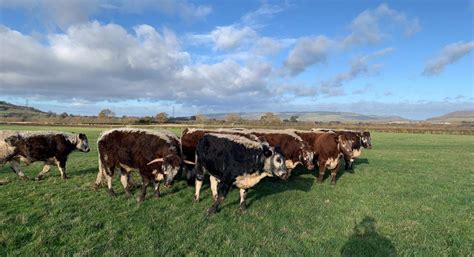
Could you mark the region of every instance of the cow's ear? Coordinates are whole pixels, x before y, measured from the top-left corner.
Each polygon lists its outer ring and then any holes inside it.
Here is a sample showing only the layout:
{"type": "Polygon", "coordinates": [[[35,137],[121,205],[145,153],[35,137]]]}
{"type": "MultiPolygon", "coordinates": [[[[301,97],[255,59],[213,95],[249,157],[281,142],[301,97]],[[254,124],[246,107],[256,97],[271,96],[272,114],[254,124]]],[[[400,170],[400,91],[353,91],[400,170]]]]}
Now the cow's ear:
{"type": "Polygon", "coordinates": [[[280,146],[278,145],[276,145],[275,148],[275,152],[278,153],[282,154],[282,150],[280,146]]]}
{"type": "Polygon", "coordinates": [[[79,139],[84,140],[86,139],[86,135],[82,133],[79,134],[79,139]]]}
{"type": "Polygon", "coordinates": [[[264,156],[267,157],[269,157],[273,155],[273,153],[271,149],[266,145],[264,143],[263,148],[264,156]]]}

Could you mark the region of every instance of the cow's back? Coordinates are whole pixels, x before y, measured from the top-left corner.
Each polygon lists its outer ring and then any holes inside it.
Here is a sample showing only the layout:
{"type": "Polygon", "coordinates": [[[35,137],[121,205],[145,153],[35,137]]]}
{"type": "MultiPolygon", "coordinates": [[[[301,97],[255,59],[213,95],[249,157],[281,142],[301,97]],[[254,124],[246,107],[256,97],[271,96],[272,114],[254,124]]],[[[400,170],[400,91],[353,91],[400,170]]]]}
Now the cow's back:
{"type": "Polygon", "coordinates": [[[205,167],[207,171],[220,180],[230,182],[238,176],[243,174],[262,170],[264,164],[262,158],[263,153],[261,143],[238,135],[212,134],[206,134],[198,143],[197,148],[198,162],[205,167]]]}
{"type": "MultiPolygon", "coordinates": [[[[146,130],[115,129],[102,134],[98,141],[99,155],[107,162],[114,165],[121,163],[134,168],[141,169],[145,169],[148,162],[154,159],[158,156],[166,156],[170,147],[177,143],[171,140],[165,135],[159,136],[146,130]]],[[[179,154],[179,145],[174,147],[179,154]]]]}

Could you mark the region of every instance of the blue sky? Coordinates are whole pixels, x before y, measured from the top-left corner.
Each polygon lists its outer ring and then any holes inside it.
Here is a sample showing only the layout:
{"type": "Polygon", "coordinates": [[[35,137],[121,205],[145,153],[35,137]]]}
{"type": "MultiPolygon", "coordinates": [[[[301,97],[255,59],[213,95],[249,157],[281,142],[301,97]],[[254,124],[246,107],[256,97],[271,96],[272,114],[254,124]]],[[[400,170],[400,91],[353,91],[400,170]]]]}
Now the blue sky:
{"type": "Polygon", "coordinates": [[[78,114],[95,114],[104,108],[111,108],[119,115],[153,115],[162,111],[170,113],[174,105],[176,115],[191,115],[198,113],[253,111],[343,111],[382,115],[398,115],[414,119],[422,119],[456,110],[474,109],[474,1],[228,1],[144,0],[140,1],[108,0],[0,0],[0,100],[23,104],[28,99],[30,105],[45,110],[78,114]]]}

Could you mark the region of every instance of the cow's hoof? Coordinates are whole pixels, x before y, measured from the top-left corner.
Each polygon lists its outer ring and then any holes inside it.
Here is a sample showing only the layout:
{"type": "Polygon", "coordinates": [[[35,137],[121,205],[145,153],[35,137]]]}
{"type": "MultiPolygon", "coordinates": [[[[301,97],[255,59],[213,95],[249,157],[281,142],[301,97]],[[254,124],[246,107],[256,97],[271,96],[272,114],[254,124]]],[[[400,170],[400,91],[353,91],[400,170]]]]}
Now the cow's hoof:
{"type": "Polygon", "coordinates": [[[161,197],[160,193],[155,193],[155,198],[160,199],[158,198],[162,198],[161,197]]]}
{"type": "Polygon", "coordinates": [[[62,177],[61,175],[62,179],[66,180],[69,179],[67,175],[62,175],[62,177]]]}
{"type": "Polygon", "coordinates": [[[93,188],[93,190],[98,190],[101,186],[101,184],[98,184],[94,183],[93,188]]]}
{"type": "Polygon", "coordinates": [[[116,197],[116,195],[113,189],[109,189],[108,192],[111,197],[116,197]]]}
{"type": "Polygon", "coordinates": [[[321,180],[317,180],[316,183],[318,184],[322,184],[323,181],[321,180]]]}
{"type": "Polygon", "coordinates": [[[144,200],[144,196],[141,195],[137,197],[137,201],[138,203],[142,203],[144,200]]]}
{"type": "Polygon", "coordinates": [[[331,182],[331,186],[336,186],[336,182],[331,182]]]}
{"type": "Polygon", "coordinates": [[[195,196],[193,199],[193,203],[198,203],[199,202],[199,198],[195,196]]]}
{"type": "Polygon", "coordinates": [[[131,198],[132,196],[131,192],[127,190],[125,191],[125,195],[127,198],[131,198]]]}
{"type": "Polygon", "coordinates": [[[217,210],[214,208],[212,207],[208,209],[206,213],[206,216],[209,217],[215,214],[216,214],[217,210]]]}
{"type": "Polygon", "coordinates": [[[245,214],[247,211],[246,205],[244,204],[240,204],[240,212],[241,214],[245,214]]]}
{"type": "Polygon", "coordinates": [[[44,176],[38,176],[34,179],[37,181],[43,180],[44,178],[44,176]]]}
{"type": "Polygon", "coordinates": [[[30,179],[26,176],[21,176],[19,177],[23,180],[28,180],[30,179]]]}

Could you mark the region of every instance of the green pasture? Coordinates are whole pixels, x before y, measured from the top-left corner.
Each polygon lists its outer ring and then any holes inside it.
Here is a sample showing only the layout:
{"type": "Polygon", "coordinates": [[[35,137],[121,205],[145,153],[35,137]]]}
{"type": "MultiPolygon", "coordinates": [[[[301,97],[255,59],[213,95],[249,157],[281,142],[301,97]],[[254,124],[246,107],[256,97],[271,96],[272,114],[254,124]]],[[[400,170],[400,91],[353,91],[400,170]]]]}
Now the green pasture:
{"type": "MultiPolygon", "coordinates": [[[[113,256],[134,255],[201,256],[205,255],[220,256],[278,255],[286,256],[472,256],[474,249],[474,136],[451,135],[373,133],[373,150],[364,151],[361,158],[356,161],[354,173],[341,171],[336,187],[331,186],[328,178],[321,184],[316,184],[316,172],[298,168],[287,182],[268,177],[249,191],[247,214],[239,213],[239,192],[235,189],[231,191],[217,215],[206,219],[205,210],[212,204],[209,187],[204,185],[200,203],[193,203],[194,188],[180,178],[172,189],[162,189],[162,199],[155,199],[150,188],[146,200],[140,204],[134,198],[126,198],[117,175],[114,181],[114,188],[118,196],[113,198],[108,195],[105,188],[94,190],[93,185],[98,169],[96,143],[101,128],[24,127],[0,126],[0,129],[73,131],[86,133],[92,146],[91,153],[74,152],[70,157],[67,166],[68,180],[62,180],[54,167],[42,181],[20,180],[6,164],[0,171],[0,256],[10,255],[23,256],[102,255],[113,256]]],[[[27,167],[21,165],[31,179],[42,169],[41,162],[27,167]]],[[[179,135],[181,130],[172,130],[179,135]]]]}

